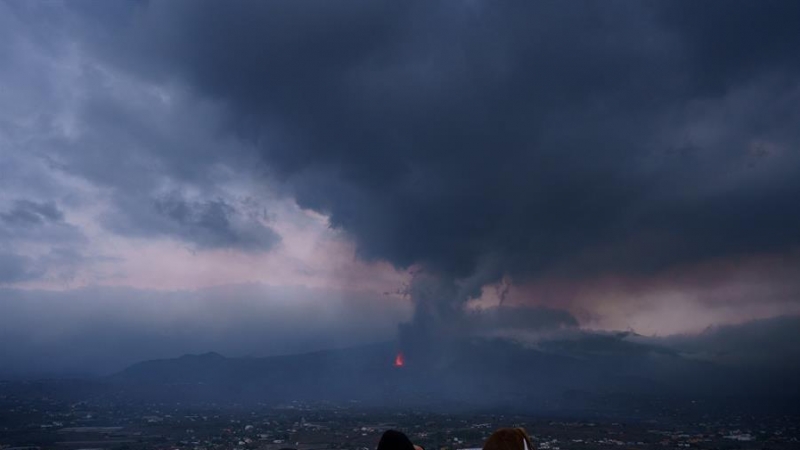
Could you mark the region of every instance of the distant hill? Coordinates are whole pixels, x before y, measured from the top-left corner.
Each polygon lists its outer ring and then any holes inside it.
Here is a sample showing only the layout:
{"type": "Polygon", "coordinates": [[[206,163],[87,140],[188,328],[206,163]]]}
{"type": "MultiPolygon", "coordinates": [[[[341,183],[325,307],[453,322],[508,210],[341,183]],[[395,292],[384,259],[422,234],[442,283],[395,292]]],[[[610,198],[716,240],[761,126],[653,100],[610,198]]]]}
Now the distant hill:
{"type": "Polygon", "coordinates": [[[258,358],[227,358],[215,353],[188,355],[173,359],[147,361],[136,364],[108,378],[112,383],[136,391],[141,398],[169,398],[188,401],[196,400],[211,401],[231,400],[272,403],[293,400],[321,400],[342,401],[352,399],[374,399],[391,390],[389,385],[399,375],[393,366],[394,348],[390,343],[339,350],[328,350],[304,354],[258,358]]]}
{"type": "Polygon", "coordinates": [[[137,363],[109,377],[86,380],[53,380],[0,383],[0,395],[58,398],[76,401],[90,399],[118,404],[155,403],[179,403],[183,405],[279,405],[293,400],[380,407],[451,408],[460,410],[501,408],[506,411],[562,413],[637,414],[662,411],[667,405],[679,405],[682,411],[724,409],[732,404],[745,405],[748,411],[760,406],[768,411],[797,407],[797,388],[790,382],[794,374],[733,368],[687,358],[671,350],[639,342],[622,334],[556,341],[533,348],[502,339],[481,339],[456,342],[432,352],[422,349],[406,354],[403,367],[396,367],[397,344],[389,343],[293,355],[256,358],[230,358],[211,353],[137,363]]]}
{"type": "Polygon", "coordinates": [[[581,348],[531,349],[505,340],[477,340],[462,342],[452,346],[434,359],[407,357],[405,367],[394,367],[397,346],[391,343],[294,355],[259,358],[228,358],[212,353],[138,363],[109,378],[110,383],[141,399],[169,399],[177,401],[232,401],[274,403],[292,400],[360,401],[368,404],[458,402],[480,405],[531,403],[542,405],[583,407],[596,396],[616,394],[674,396],[704,394],[713,389],[724,390],[720,380],[736,378],[723,376],[723,369],[712,364],[688,360],[674,353],[626,343],[619,349],[603,344],[603,352],[594,351],[598,344],[585,345],[581,348]]]}

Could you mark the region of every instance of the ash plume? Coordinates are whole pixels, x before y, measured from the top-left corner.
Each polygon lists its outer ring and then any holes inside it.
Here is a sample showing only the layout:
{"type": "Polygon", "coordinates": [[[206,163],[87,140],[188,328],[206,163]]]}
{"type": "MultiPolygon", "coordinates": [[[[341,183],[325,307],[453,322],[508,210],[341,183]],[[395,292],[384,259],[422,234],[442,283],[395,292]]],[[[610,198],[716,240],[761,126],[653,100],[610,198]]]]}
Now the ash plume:
{"type": "MultiPolygon", "coordinates": [[[[377,2],[361,0],[312,7],[292,1],[222,3],[178,1],[137,3],[124,33],[98,19],[87,26],[86,48],[107,63],[148,81],[177,80],[199,96],[225,106],[221,132],[247,143],[270,175],[299,206],[326,214],[331,226],[350,235],[364,261],[386,260],[398,268],[423,267],[426,273],[414,278],[408,291],[417,309],[405,339],[422,340],[435,335],[447,336],[464,315],[463,305],[486,285],[508,278],[518,283],[556,275],[577,283],[601,276],[642,277],[690,265],[762,255],[786,255],[796,266],[797,258],[786,251],[800,245],[800,210],[795,204],[800,187],[799,167],[800,69],[795,49],[800,47],[800,7],[796,1],[728,2],[716,9],[692,2],[536,2],[377,2]]],[[[508,284],[502,281],[497,295],[504,307],[508,284]]]]}
{"type": "Polygon", "coordinates": [[[800,10],[795,2],[728,2],[718,9],[680,2],[563,5],[559,2],[499,3],[375,2],[361,0],[312,8],[290,1],[223,4],[215,2],[154,2],[141,5],[127,35],[112,33],[90,45],[111,64],[131,69],[142,77],[159,79],[167,74],[225,105],[227,131],[253,144],[270,171],[301,206],[328,214],[331,225],[352,235],[364,260],[384,259],[399,267],[419,266],[443,279],[437,288],[418,280],[420,314],[449,315],[482,284],[508,277],[519,283],[545,273],[557,273],[580,279],[606,273],[637,276],[706,260],[778,251],[800,244],[800,211],[795,204],[800,185],[796,172],[800,156],[796,151],[775,151],[753,163],[753,145],[788,150],[800,144],[796,129],[800,108],[780,100],[799,93],[796,49],[800,44],[795,21],[800,10]],[[742,17],[757,17],[770,26],[737,27],[742,17]],[[706,22],[715,24],[715,39],[708,39],[706,22]],[[784,75],[785,82],[767,83],[776,72],[784,75]],[[723,53],[713,44],[731,42],[723,53]],[[493,261],[489,275],[483,275],[487,260],[493,261]]]}

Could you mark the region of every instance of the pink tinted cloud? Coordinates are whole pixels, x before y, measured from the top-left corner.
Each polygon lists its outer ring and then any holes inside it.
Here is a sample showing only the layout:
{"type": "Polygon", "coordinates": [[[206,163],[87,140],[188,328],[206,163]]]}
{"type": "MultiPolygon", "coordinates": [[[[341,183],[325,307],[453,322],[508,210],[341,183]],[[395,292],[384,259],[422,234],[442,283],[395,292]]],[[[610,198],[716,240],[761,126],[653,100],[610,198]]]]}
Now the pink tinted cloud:
{"type": "MultiPolygon", "coordinates": [[[[800,252],[790,251],[779,254],[766,254],[717,260],[699,264],[684,265],[652,275],[624,276],[611,274],[585,279],[549,275],[524,283],[514,284],[509,290],[505,304],[536,305],[566,309],[575,315],[584,327],[604,329],[630,329],[645,334],[667,334],[699,331],[711,325],[735,323],[788,314],[800,314],[800,252]]],[[[490,304],[497,301],[496,289],[485,289],[479,303],[490,304]]]]}
{"type": "Polygon", "coordinates": [[[408,274],[385,262],[365,262],[356,257],[355,245],[346,235],[337,230],[331,229],[325,216],[301,209],[292,201],[284,199],[271,199],[269,206],[274,213],[265,223],[281,236],[280,244],[267,251],[249,251],[245,249],[196,249],[189,244],[170,236],[155,236],[141,237],[116,234],[99,226],[97,218],[103,213],[102,200],[90,208],[68,211],[67,218],[87,236],[87,244],[83,251],[87,256],[83,261],[74,261],[74,276],[68,280],[47,277],[18,284],[17,287],[61,290],[87,286],[119,286],[151,290],[192,290],[218,286],[253,283],[275,286],[300,286],[312,288],[380,293],[395,292],[408,280],[408,274]]]}

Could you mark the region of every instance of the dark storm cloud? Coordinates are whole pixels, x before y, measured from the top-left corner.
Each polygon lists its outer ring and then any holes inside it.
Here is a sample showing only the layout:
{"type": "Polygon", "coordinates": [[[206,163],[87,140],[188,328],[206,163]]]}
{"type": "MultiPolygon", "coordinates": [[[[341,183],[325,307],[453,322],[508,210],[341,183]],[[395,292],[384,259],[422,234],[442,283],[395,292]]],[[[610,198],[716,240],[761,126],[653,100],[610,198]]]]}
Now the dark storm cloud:
{"type": "Polygon", "coordinates": [[[56,206],[55,202],[38,202],[27,200],[16,200],[10,210],[5,212],[0,212],[0,219],[7,224],[15,226],[30,226],[39,225],[48,222],[58,222],[63,220],[63,212],[56,206]]]}
{"type": "Polygon", "coordinates": [[[685,44],[684,50],[691,61],[693,70],[691,76],[699,89],[707,89],[711,95],[718,95],[728,89],[735,88],[737,83],[747,82],[748,78],[772,71],[783,77],[790,77],[800,66],[793,54],[800,42],[800,36],[797,32],[797,25],[800,18],[800,6],[796,2],[781,0],[769,0],[756,3],[746,0],[734,0],[721,5],[704,2],[693,2],[687,1],[665,2],[659,7],[658,17],[666,28],[677,33],[685,44]]]}
{"type": "MultiPolygon", "coordinates": [[[[267,163],[287,184],[301,205],[329,213],[332,224],[353,234],[365,258],[384,258],[402,267],[421,262],[428,270],[458,278],[484,273],[489,282],[505,273],[521,279],[548,269],[581,275],[610,271],[637,273],[710,258],[780,250],[799,244],[800,210],[794,206],[799,188],[796,122],[800,120],[796,30],[800,20],[795,2],[726,2],[722,4],[679,2],[382,3],[357,1],[340,3],[258,2],[155,2],[136,6],[118,39],[93,47],[120,66],[150,77],[185,80],[199,93],[224,104],[232,131],[258,144],[267,163]]],[[[89,37],[99,37],[103,27],[94,27],[89,37]]]]}
{"type": "Polygon", "coordinates": [[[54,200],[38,201],[27,199],[16,199],[4,208],[0,207],[0,284],[9,284],[47,278],[55,280],[64,281],[74,277],[77,267],[87,258],[81,253],[87,239],[77,227],[66,222],[64,213],[54,200]],[[45,246],[45,250],[30,254],[24,250],[26,246],[45,246]]]}
{"type": "Polygon", "coordinates": [[[0,207],[0,236],[3,240],[2,244],[10,244],[17,241],[28,240],[57,245],[68,245],[72,243],[82,243],[84,238],[80,230],[74,226],[66,222],[64,218],[64,213],[58,205],[53,200],[43,201],[38,201],[27,199],[16,199],[4,208],[0,207]]]}
{"type": "Polygon", "coordinates": [[[81,109],[82,119],[94,129],[79,140],[66,144],[65,169],[80,174],[102,186],[111,188],[115,211],[108,214],[103,223],[113,231],[132,236],[168,236],[185,241],[199,249],[231,248],[267,251],[280,240],[278,235],[261,220],[242,208],[231,194],[217,188],[227,181],[243,178],[238,172],[249,174],[244,165],[241,146],[221,138],[211,128],[198,131],[198,127],[208,127],[216,118],[212,112],[177,93],[171,92],[167,105],[153,106],[159,96],[140,103],[133,99],[115,98],[118,94],[113,91],[94,95],[81,109]],[[185,186],[200,193],[189,199],[180,189],[165,193],[157,187],[170,183],[185,186]],[[106,147],[110,141],[116,146],[116,152],[108,152],[106,147]],[[193,110],[193,118],[187,118],[189,108],[193,110]]]}
{"type": "MultiPolygon", "coordinates": [[[[51,245],[47,251],[40,255],[32,256],[12,251],[5,251],[0,247],[0,285],[4,285],[30,281],[47,280],[61,282],[69,282],[75,277],[81,265],[93,259],[101,259],[97,257],[91,258],[86,256],[79,250],[80,246],[73,241],[51,245]]],[[[71,236],[81,243],[82,236],[71,236]]]]}
{"type": "MultiPolygon", "coordinates": [[[[55,3],[48,6],[9,2],[0,5],[0,64],[9,69],[0,74],[0,84],[15,87],[2,92],[4,107],[0,113],[0,145],[5,150],[0,166],[0,185],[10,198],[25,197],[8,206],[0,205],[0,237],[19,246],[26,242],[67,245],[69,240],[78,241],[79,229],[64,220],[64,211],[70,211],[73,219],[82,216],[74,211],[83,207],[104,209],[101,224],[116,232],[131,236],[166,236],[182,241],[197,249],[228,248],[268,251],[279,239],[273,229],[241,207],[247,177],[252,175],[253,157],[245,154],[245,145],[219,133],[219,116],[214,106],[186,91],[181,85],[150,84],[111,67],[77,46],[73,38],[79,37],[67,5],[55,3]]],[[[103,18],[123,20],[131,4],[85,5],[93,10],[100,9],[103,18]]]]}
{"type": "Polygon", "coordinates": [[[280,236],[263,222],[267,219],[266,213],[249,210],[241,205],[232,204],[221,198],[210,200],[189,200],[176,193],[159,196],[148,204],[138,199],[131,201],[120,199],[120,204],[124,208],[127,202],[129,207],[126,211],[108,215],[105,222],[109,228],[123,234],[138,236],[171,236],[185,241],[200,249],[217,249],[226,248],[259,251],[267,251],[280,242],[280,236]]]}
{"type": "Polygon", "coordinates": [[[272,230],[255,222],[248,224],[246,229],[238,230],[233,223],[234,217],[237,213],[236,209],[222,200],[194,202],[189,202],[170,196],[159,199],[155,204],[156,210],[182,228],[190,231],[178,233],[205,247],[236,247],[262,249],[269,249],[279,241],[279,236],[272,230]]]}

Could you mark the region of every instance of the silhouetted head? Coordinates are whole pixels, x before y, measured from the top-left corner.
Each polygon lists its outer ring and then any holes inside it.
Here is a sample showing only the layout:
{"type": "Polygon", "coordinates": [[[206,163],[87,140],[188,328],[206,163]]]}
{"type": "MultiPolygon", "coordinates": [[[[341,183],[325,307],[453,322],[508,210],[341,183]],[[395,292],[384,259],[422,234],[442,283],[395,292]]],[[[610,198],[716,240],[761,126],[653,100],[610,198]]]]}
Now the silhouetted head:
{"type": "Polygon", "coordinates": [[[389,430],[384,433],[379,442],[377,450],[415,450],[415,447],[410,440],[404,433],[394,430],[389,430]]]}
{"type": "Polygon", "coordinates": [[[494,432],[487,440],[483,447],[483,450],[535,450],[526,431],[522,428],[501,428],[494,432]]]}

